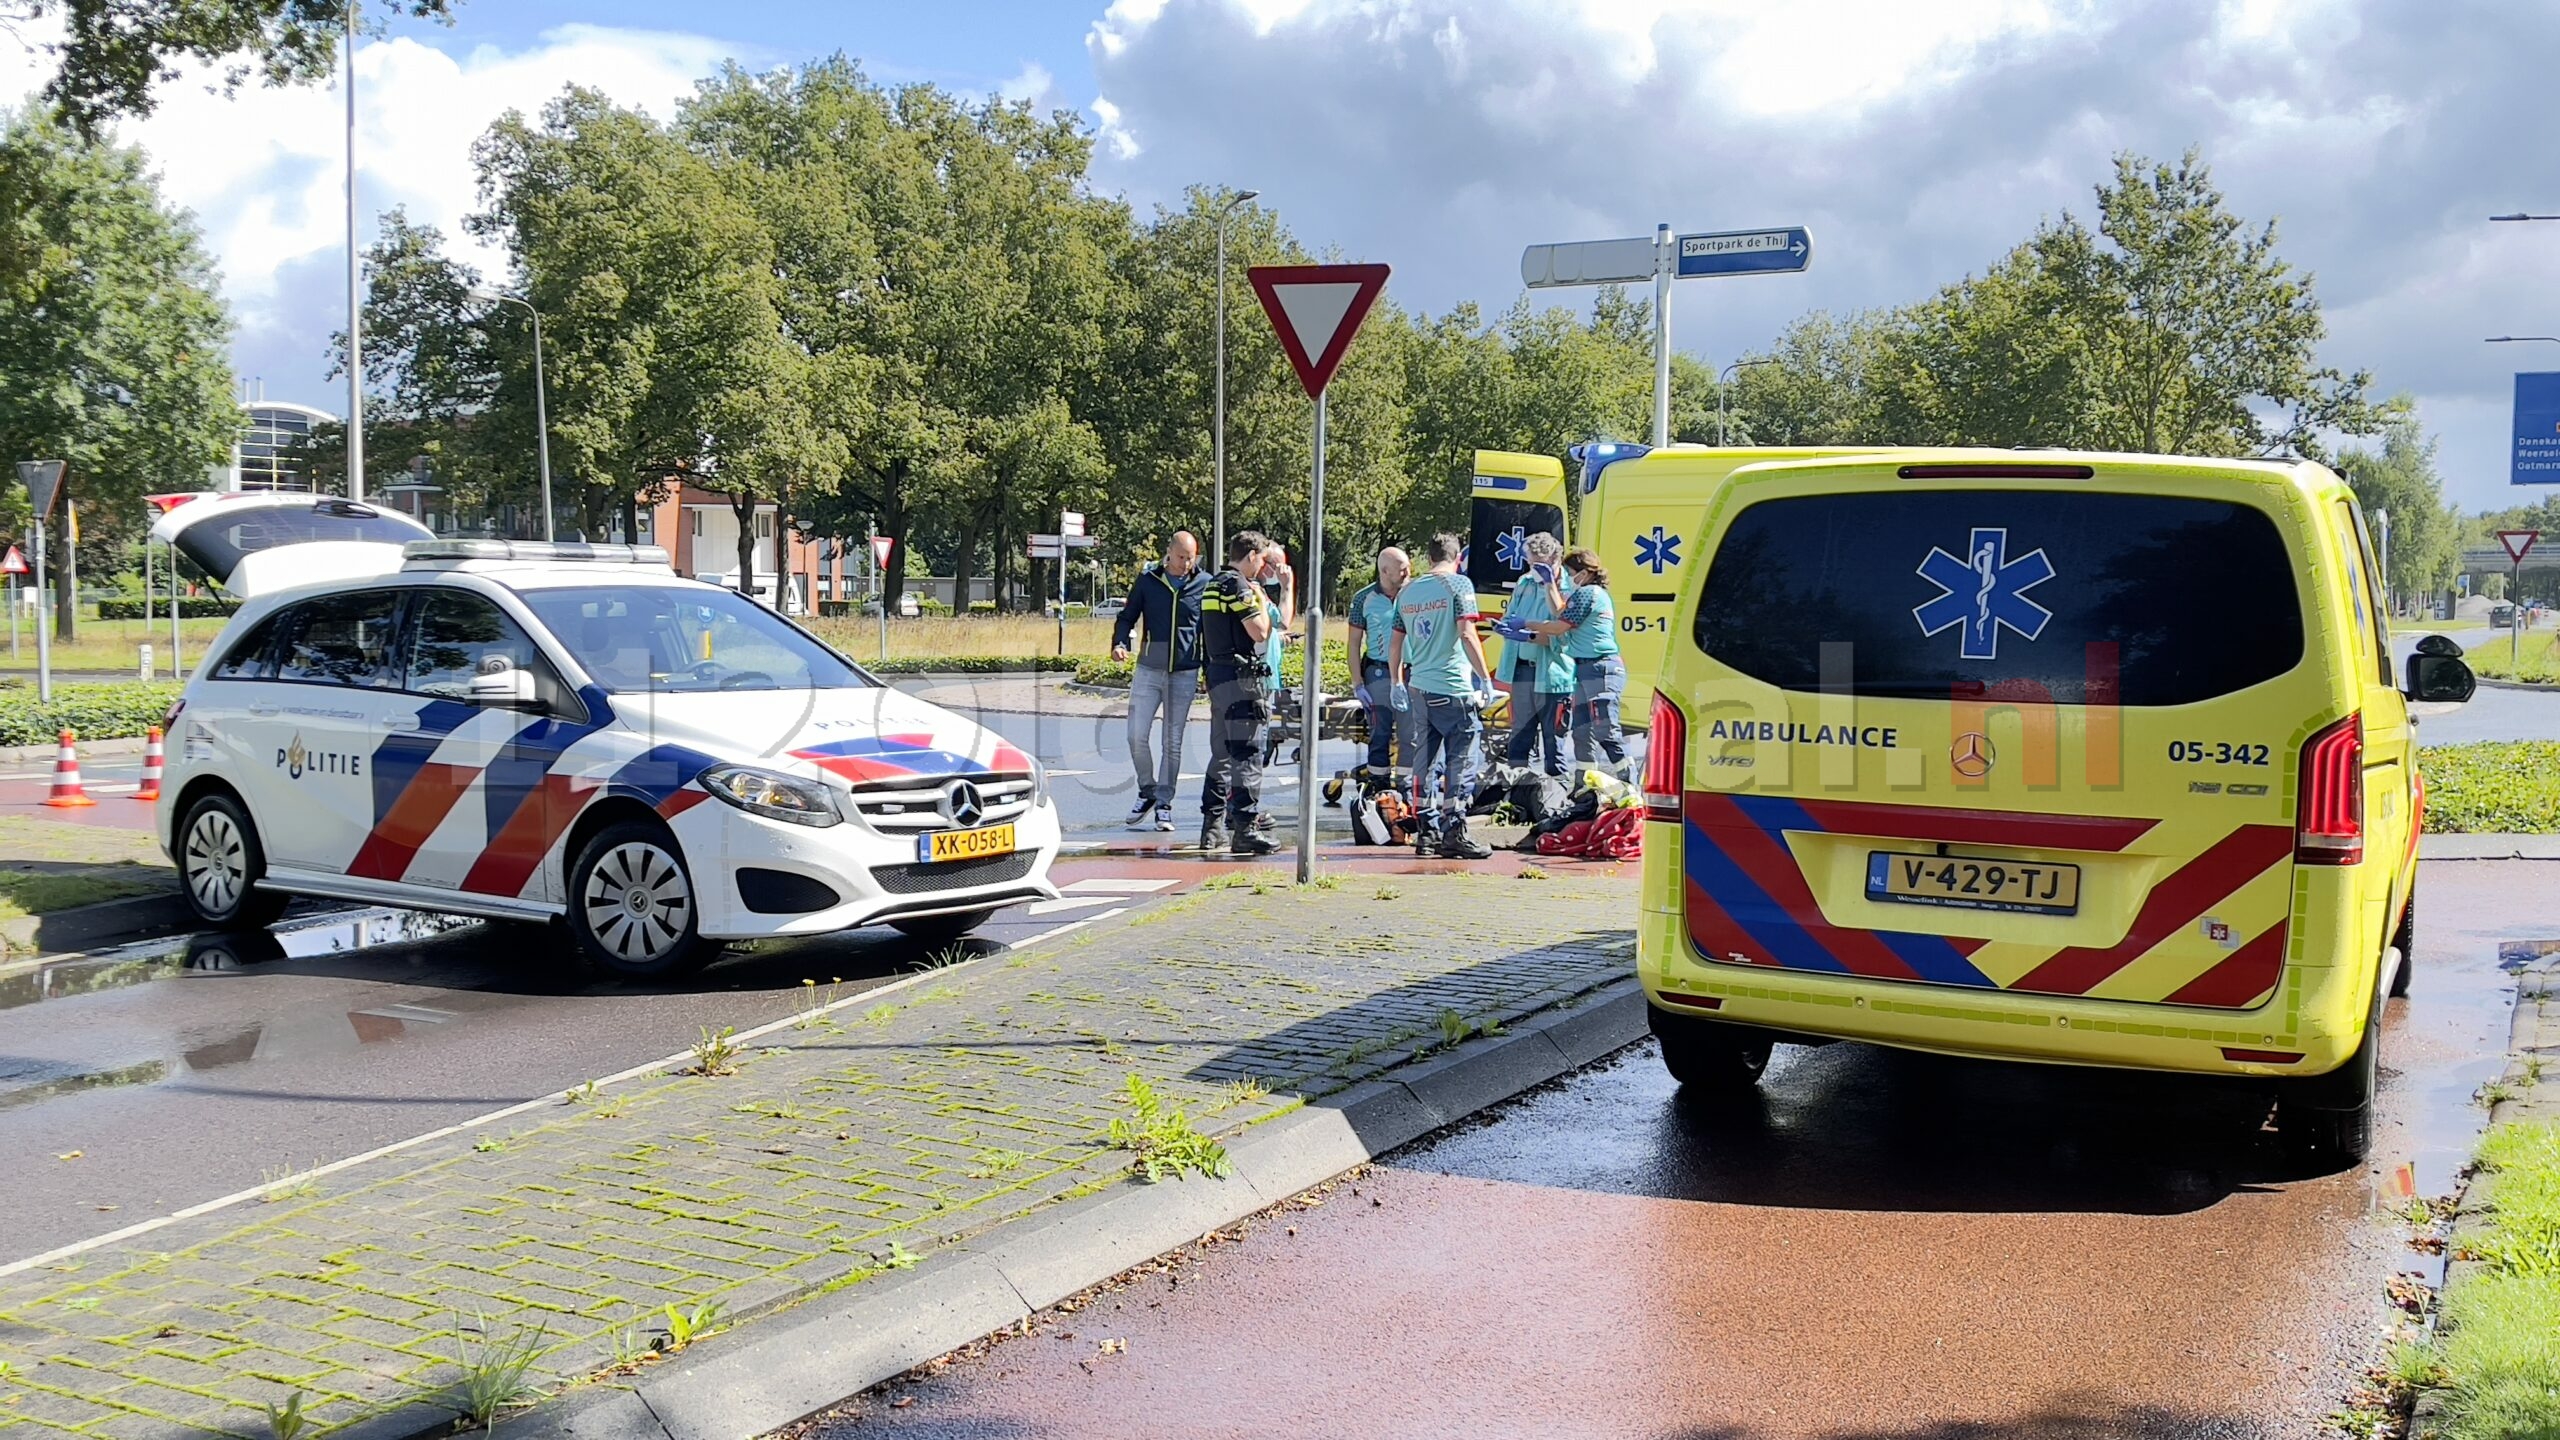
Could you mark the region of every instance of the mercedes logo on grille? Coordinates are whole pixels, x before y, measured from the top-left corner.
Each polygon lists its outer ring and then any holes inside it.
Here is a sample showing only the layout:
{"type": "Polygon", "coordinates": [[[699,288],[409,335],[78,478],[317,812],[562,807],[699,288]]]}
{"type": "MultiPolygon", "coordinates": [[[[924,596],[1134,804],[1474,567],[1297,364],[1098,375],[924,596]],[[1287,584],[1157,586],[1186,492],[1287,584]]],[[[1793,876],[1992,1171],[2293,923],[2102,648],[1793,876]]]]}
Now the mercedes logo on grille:
{"type": "Polygon", "coordinates": [[[956,781],[943,791],[940,802],[943,813],[956,825],[973,825],[985,815],[985,803],[977,786],[972,781],[956,781]]]}
{"type": "Polygon", "coordinates": [[[1951,749],[1950,755],[1952,767],[1958,776],[1968,779],[1978,779],[1987,775],[1995,762],[1995,752],[1988,738],[1979,732],[1969,732],[1957,737],[1951,749]]]}

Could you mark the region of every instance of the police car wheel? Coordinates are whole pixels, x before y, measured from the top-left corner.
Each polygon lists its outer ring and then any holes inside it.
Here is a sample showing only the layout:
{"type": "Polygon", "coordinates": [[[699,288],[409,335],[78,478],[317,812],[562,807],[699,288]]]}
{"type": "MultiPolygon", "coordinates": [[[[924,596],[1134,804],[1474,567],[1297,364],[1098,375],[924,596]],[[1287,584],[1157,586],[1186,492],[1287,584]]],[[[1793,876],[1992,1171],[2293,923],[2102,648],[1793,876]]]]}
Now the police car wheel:
{"type": "Polygon", "coordinates": [[[958,942],[990,919],[998,912],[992,908],[890,921],[891,926],[905,936],[929,945],[942,945],[958,942]]]}
{"type": "Polygon", "coordinates": [[[218,928],[257,928],[274,921],[289,902],[288,896],[255,888],[266,872],[262,846],[244,808],[230,794],[215,792],[192,804],[178,827],[178,858],[183,893],[191,910],[204,922],[218,928]]]}
{"type": "Polygon", "coordinates": [[[1651,1027],[1659,1043],[1665,1066],[1687,1094],[1710,1096],[1744,1093],[1756,1086],[1771,1056],[1772,1042],[1749,1029],[1667,1012],[1657,1007],[1648,1007],[1651,1027]]]}
{"type": "Polygon", "coordinates": [[[569,922],[587,966],[608,978],[651,980],[686,975],[709,961],[721,948],[698,935],[699,910],[689,876],[673,841],[663,828],[637,821],[607,826],[586,841],[573,864],[569,879],[569,922]]]}

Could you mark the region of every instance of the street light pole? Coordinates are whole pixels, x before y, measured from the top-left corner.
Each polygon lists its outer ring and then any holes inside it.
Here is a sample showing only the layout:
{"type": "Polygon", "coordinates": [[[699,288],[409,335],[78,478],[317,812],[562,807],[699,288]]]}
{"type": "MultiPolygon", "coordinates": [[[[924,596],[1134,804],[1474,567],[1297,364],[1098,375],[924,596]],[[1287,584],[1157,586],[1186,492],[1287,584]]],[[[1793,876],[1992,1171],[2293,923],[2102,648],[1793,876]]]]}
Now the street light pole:
{"type": "Polygon", "coordinates": [[[1211,563],[1213,569],[1225,563],[1226,540],[1225,497],[1225,446],[1224,442],[1225,392],[1226,242],[1228,222],[1237,207],[1258,197],[1258,191],[1248,189],[1233,195],[1219,213],[1217,237],[1217,275],[1215,387],[1215,415],[1213,425],[1214,473],[1214,501],[1213,528],[1215,537],[1211,563]]]}
{"type": "Polygon", "coordinates": [[[1733,362],[1724,367],[1719,375],[1717,387],[1717,442],[1720,449],[1727,444],[1727,419],[1726,392],[1727,384],[1739,369],[1779,363],[1773,358],[1758,358],[1733,362]]]}
{"type": "Polygon", "coordinates": [[[538,447],[544,541],[556,540],[551,469],[548,450],[547,399],[539,311],[525,298],[500,292],[480,290],[472,292],[476,297],[497,303],[511,303],[523,307],[531,318],[537,407],[538,447]]]}
{"type": "Polygon", "coordinates": [[[358,247],[355,62],[358,11],[357,0],[348,0],[346,11],[346,74],[345,162],[349,403],[347,425],[347,498],[362,501],[364,491],[363,414],[362,384],[360,254],[358,247]]]}

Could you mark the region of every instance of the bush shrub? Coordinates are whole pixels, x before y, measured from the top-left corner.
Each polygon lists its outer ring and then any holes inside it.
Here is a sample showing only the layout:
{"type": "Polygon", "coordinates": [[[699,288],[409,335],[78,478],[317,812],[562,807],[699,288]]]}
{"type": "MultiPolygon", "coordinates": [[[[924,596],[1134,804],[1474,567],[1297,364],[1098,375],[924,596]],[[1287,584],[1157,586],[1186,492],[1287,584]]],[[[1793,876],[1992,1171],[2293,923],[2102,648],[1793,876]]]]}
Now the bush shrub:
{"type": "Polygon", "coordinates": [[[885,661],[867,660],[858,662],[874,674],[903,675],[926,673],[959,673],[976,674],[1018,672],[1061,672],[1080,669],[1078,657],[1053,655],[1002,656],[986,655],[893,657],[885,661]]]}
{"type": "MultiPolygon", "coordinates": [[[[1083,684],[1125,688],[1130,682],[1135,662],[1113,660],[1106,656],[1081,658],[1074,666],[1074,680],[1083,684]]],[[[1355,686],[1349,668],[1345,641],[1326,640],[1320,686],[1329,694],[1348,694],[1355,686]]],[[[1293,690],[1302,682],[1304,662],[1303,645],[1284,650],[1282,673],[1285,687],[1293,690]]]]}
{"type": "Polygon", "coordinates": [[[2436,833],[2560,833],[2560,742],[2528,741],[2524,742],[2481,742],[2420,748],[2417,761],[2426,786],[2425,830],[2436,833]]]}
{"type": "Polygon", "coordinates": [[[139,737],[161,720],[182,689],[179,684],[131,681],[113,684],[71,684],[57,686],[52,703],[38,702],[33,686],[0,691],[0,746],[29,746],[53,743],[61,730],[71,729],[83,740],[139,737]]]}
{"type": "MultiPolygon", "coordinates": [[[[228,616],[236,607],[232,602],[216,596],[188,596],[180,599],[181,618],[211,618],[228,616]]],[[[145,618],[144,603],[140,598],[128,599],[103,599],[97,602],[97,618],[103,621],[118,620],[131,621],[145,618]]],[[[151,603],[151,618],[166,619],[168,599],[161,597],[151,603]]]]}

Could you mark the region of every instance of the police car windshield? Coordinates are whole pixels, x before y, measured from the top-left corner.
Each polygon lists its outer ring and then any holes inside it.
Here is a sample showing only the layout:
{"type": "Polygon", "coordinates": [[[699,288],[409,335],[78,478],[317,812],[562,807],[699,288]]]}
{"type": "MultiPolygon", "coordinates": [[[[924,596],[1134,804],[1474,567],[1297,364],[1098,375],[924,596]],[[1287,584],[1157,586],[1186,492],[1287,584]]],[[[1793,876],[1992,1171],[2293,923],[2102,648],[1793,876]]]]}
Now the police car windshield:
{"type": "Polygon", "coordinates": [[[755,601],[732,591],[696,586],[601,586],[525,589],[517,594],[600,687],[615,694],[863,688],[872,683],[847,661],[755,601]]]}

